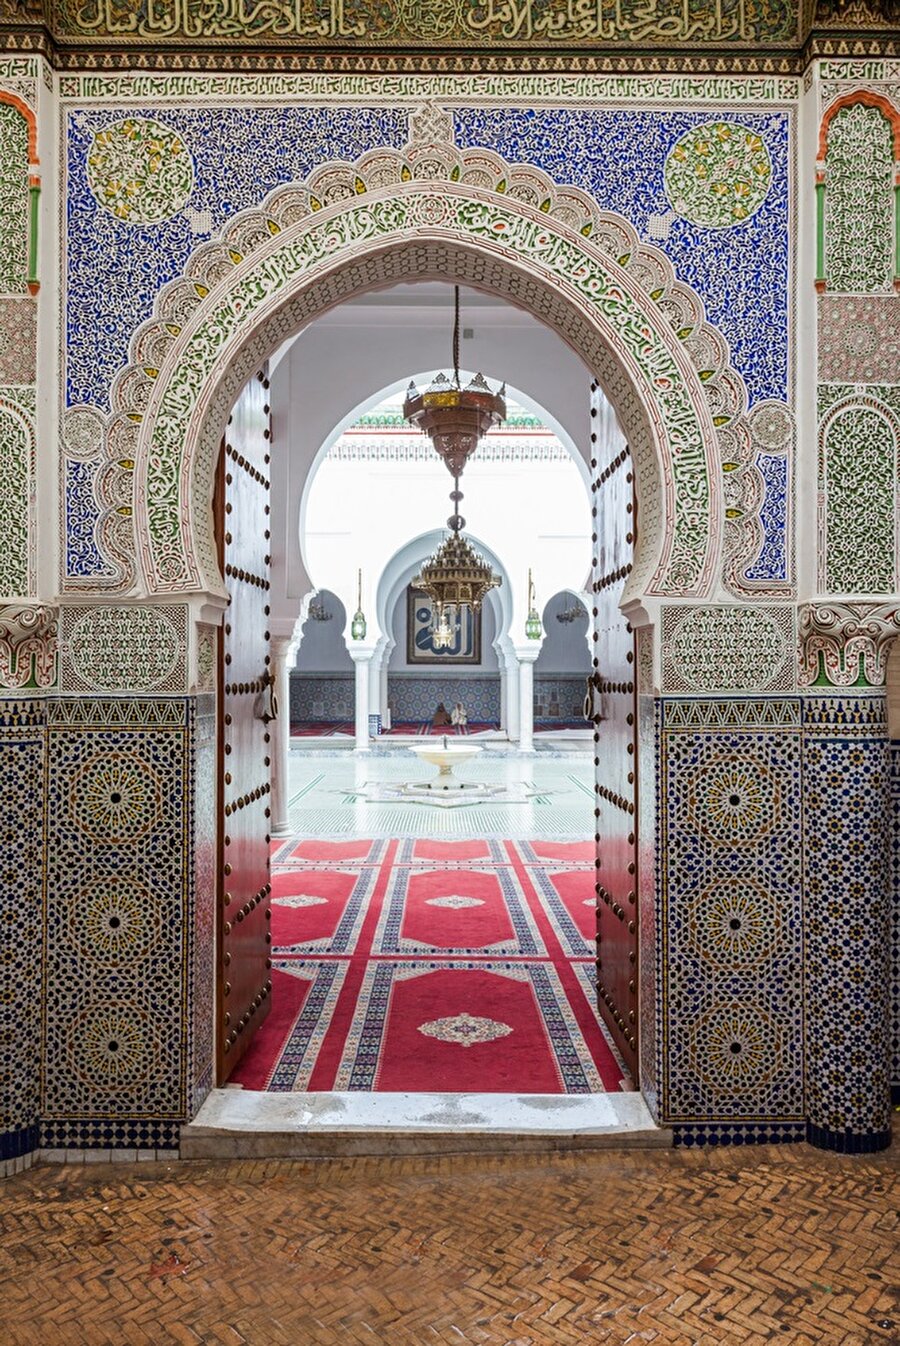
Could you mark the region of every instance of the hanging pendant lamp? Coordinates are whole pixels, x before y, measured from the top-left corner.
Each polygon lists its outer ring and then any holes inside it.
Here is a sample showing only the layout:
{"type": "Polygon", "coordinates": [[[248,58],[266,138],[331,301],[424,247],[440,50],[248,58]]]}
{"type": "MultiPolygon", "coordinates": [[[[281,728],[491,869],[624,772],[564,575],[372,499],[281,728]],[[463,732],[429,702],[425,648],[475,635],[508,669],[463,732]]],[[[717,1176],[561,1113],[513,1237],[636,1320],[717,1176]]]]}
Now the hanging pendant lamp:
{"type": "Polygon", "coordinates": [[[438,374],[423,394],[411,381],[403,407],[404,418],[427,434],[454,480],[454,488],[450,495],[454,511],[447,523],[452,532],[426,562],[411,584],[431,597],[434,613],[431,638],[436,648],[447,648],[452,642],[455,623],[451,625],[449,611],[467,605],[477,612],[487,592],[501,583],[501,579],[462,534],[465,522],[458,509],[463,496],[458,481],[468,460],[487,431],[500,424],[506,415],[505,385],[495,393],[480,373],[475,375],[465,389],[461,387],[459,375],[460,306],[458,285],[454,290],[453,375],[438,374]]]}

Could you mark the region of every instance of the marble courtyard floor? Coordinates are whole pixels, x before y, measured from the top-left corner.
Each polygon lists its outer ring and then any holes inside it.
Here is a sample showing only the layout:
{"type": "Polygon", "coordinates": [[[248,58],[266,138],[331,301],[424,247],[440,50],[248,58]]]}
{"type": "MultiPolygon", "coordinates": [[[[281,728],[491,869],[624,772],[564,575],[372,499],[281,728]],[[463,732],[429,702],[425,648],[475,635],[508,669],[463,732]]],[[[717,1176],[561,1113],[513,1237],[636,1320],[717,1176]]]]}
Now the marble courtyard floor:
{"type": "Polygon", "coordinates": [[[485,802],[444,809],[417,802],[378,799],[383,789],[436,778],[436,768],[417,760],[407,747],[394,740],[377,739],[370,753],[356,755],[348,744],[343,750],[327,744],[313,749],[301,740],[293,740],[289,770],[289,823],[294,836],[325,839],[349,836],[392,839],[474,837],[520,840],[547,838],[593,838],[593,744],[588,733],[577,736],[545,736],[534,755],[520,755],[506,742],[484,743],[480,756],[454,768],[454,774],[460,781],[510,787],[510,792],[533,792],[525,802],[485,802]]]}
{"type": "Polygon", "coordinates": [[[41,1166],[0,1184],[0,1340],[7,1346],[369,1346],[581,1346],[587,1343],[655,1343],[670,1346],[761,1346],[777,1341],[799,1346],[871,1346],[900,1342],[900,1270],[898,1150],[861,1159],[796,1147],[391,1159],[41,1166]]]}

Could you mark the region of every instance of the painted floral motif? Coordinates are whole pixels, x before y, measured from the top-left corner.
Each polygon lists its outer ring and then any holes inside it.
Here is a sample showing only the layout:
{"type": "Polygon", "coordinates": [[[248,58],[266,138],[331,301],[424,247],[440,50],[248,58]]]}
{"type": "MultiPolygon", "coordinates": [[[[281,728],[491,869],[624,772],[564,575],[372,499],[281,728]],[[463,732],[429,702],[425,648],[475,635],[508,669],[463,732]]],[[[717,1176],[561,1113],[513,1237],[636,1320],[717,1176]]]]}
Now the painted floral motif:
{"type": "Polygon", "coordinates": [[[418,1032],[443,1042],[462,1046],[467,1048],[478,1043],[487,1043],[506,1036],[513,1032],[513,1027],[498,1021],[464,1013],[456,1016],[427,1022],[419,1026],[418,1032]]]}
{"type": "Polygon", "coordinates": [[[820,383],[858,384],[892,383],[900,366],[900,294],[859,296],[823,294],[818,299],[818,377],[820,383]]]}
{"type": "Polygon", "coordinates": [[[819,422],[820,489],[824,498],[825,548],[819,562],[824,568],[824,589],[832,594],[893,593],[898,566],[895,524],[898,468],[900,461],[900,400],[896,389],[874,386],[863,395],[833,386],[820,394],[820,413],[831,396],[839,397],[819,422]]]}
{"type": "Polygon", "coordinates": [[[675,144],[665,163],[665,182],[667,195],[677,213],[698,224],[716,228],[730,227],[747,219],[759,209],[766,197],[772,178],[772,164],[761,136],[744,126],[728,122],[711,122],[692,129],[675,144]]]}
{"type": "Polygon", "coordinates": [[[217,643],[217,632],[215,627],[203,625],[198,628],[197,663],[197,691],[213,691],[217,643]]]}
{"type": "Polygon", "coordinates": [[[170,689],[169,683],[181,653],[184,623],[182,611],[175,609],[177,626],[163,610],[136,606],[132,607],[107,607],[87,611],[72,623],[67,634],[67,650],[75,675],[90,688],[116,692],[131,689],[154,690],[166,684],[166,690],[178,690],[178,679],[170,689]]]}
{"type": "Polygon", "coordinates": [[[9,597],[25,597],[31,591],[30,574],[30,556],[32,541],[30,534],[35,446],[33,417],[34,395],[30,392],[0,389],[0,476],[3,482],[3,497],[0,506],[0,592],[9,597]]]}
{"type": "Polygon", "coordinates": [[[754,443],[765,450],[774,453],[786,450],[790,445],[793,437],[794,421],[790,409],[784,404],[769,400],[758,404],[749,415],[749,422],[754,443]]]}
{"type": "Polygon", "coordinates": [[[152,119],[131,117],[109,125],[95,134],[87,156],[88,185],[96,201],[119,220],[136,225],[154,224],[171,217],[183,208],[193,189],[193,164],[183,141],[175,131],[152,119]]]}
{"type": "Polygon", "coordinates": [[[273,899],[273,904],[291,909],[306,908],[318,905],[327,904],[327,898],[310,894],[295,894],[273,899]]]}
{"type": "Polygon", "coordinates": [[[19,297],[0,297],[0,384],[18,386],[31,384],[35,381],[36,365],[36,302],[31,296],[19,297]]]}
{"type": "Polygon", "coordinates": [[[484,905],[483,900],[456,894],[427,899],[425,904],[441,908],[458,909],[476,907],[484,905]]]}

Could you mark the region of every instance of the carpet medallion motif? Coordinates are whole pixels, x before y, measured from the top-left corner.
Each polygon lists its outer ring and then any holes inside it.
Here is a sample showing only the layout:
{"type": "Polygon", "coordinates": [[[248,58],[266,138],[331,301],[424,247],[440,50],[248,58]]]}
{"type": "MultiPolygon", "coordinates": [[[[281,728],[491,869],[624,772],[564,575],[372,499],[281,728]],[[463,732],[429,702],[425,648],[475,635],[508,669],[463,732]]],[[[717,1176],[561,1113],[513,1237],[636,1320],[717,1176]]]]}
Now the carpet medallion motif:
{"type": "Polygon", "coordinates": [[[424,1023],[419,1025],[418,1032],[443,1042],[453,1043],[466,1048],[478,1043],[490,1042],[507,1036],[514,1031],[511,1026],[497,1021],[463,1013],[451,1018],[445,1018],[424,1023]]]}

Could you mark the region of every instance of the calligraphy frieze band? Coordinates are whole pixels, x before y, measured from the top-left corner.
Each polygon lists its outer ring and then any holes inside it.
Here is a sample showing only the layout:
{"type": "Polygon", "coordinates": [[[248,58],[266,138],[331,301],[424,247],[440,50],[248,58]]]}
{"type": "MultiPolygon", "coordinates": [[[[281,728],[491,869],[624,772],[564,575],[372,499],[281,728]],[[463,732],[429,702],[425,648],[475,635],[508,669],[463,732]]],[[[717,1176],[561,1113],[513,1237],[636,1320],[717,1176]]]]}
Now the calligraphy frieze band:
{"type": "Polygon", "coordinates": [[[165,41],[226,44],[251,41],[268,45],[319,47],[347,42],[376,46],[431,48],[492,46],[549,48],[570,46],[706,44],[789,44],[798,37],[797,5],[768,0],[658,0],[651,6],[639,0],[383,0],[377,7],[364,0],[211,0],[61,0],[54,8],[52,27],[56,38],[94,42],[111,38],[135,44],[165,41]]]}

